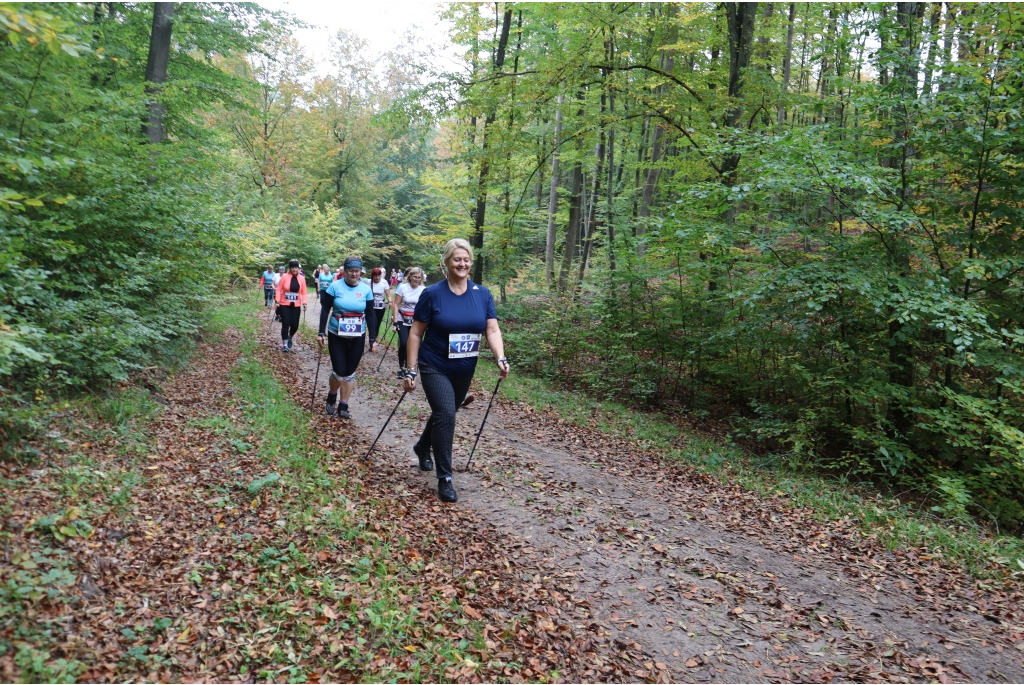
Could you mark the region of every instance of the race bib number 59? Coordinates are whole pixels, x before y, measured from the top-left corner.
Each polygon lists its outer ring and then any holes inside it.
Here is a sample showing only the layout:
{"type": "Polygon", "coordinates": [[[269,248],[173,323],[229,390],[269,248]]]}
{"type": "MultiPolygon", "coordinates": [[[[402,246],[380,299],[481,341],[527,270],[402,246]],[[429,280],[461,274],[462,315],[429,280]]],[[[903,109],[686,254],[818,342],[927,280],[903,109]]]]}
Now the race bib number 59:
{"type": "Polygon", "coordinates": [[[449,353],[448,358],[453,359],[475,357],[479,356],[480,345],[482,334],[449,334],[449,353]]]}

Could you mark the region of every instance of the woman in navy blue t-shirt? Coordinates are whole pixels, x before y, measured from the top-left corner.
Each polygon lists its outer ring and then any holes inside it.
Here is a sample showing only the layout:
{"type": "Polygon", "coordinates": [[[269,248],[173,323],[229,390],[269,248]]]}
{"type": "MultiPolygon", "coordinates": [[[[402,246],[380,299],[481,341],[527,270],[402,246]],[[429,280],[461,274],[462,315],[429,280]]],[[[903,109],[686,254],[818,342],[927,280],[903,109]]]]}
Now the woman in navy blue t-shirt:
{"type": "Polygon", "coordinates": [[[422,375],[423,389],[432,411],[425,428],[414,449],[422,471],[432,470],[431,451],[436,462],[439,498],[446,502],[458,501],[452,482],[451,461],[456,409],[464,402],[475,370],[483,337],[495,356],[502,380],[509,372],[493,298],[488,289],[469,280],[473,256],[470,244],[462,239],[451,239],[446,245],[441,262],[447,273],[447,278],[425,289],[415,308],[407,349],[407,370],[404,376],[404,389],[408,392],[414,389],[417,372],[422,375]]]}

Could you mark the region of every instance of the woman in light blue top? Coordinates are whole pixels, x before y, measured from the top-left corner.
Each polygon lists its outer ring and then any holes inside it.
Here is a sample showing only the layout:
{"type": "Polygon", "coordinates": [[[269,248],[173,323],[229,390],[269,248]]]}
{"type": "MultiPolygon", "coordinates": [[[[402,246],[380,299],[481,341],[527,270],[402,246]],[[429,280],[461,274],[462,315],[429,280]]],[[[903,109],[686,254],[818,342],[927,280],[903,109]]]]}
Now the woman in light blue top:
{"type": "Polygon", "coordinates": [[[332,366],[332,373],[329,379],[329,392],[326,399],[326,413],[350,420],[348,401],[354,389],[356,371],[364,349],[368,314],[372,318],[373,296],[370,286],[361,281],[362,260],[357,256],[352,255],[345,260],[343,268],[344,277],[334,281],[323,291],[318,340],[320,345],[327,343],[332,366]],[[338,402],[339,388],[341,396],[338,402]]]}
{"type": "Polygon", "coordinates": [[[274,273],[271,266],[267,266],[261,277],[261,281],[260,282],[264,290],[265,302],[265,307],[271,307],[274,300],[275,292],[274,273]]]}

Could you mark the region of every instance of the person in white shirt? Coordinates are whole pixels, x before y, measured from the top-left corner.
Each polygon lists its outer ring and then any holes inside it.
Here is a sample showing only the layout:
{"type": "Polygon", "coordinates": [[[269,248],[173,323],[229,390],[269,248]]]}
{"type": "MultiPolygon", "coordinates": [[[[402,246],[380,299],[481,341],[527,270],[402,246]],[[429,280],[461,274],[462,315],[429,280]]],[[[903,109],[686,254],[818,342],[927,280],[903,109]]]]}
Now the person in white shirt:
{"type": "Polygon", "coordinates": [[[413,321],[413,313],[421,295],[425,288],[423,284],[424,278],[424,271],[418,267],[412,267],[408,271],[404,281],[396,289],[392,307],[394,327],[399,336],[398,359],[400,370],[406,368],[406,352],[409,334],[413,321]]]}
{"type": "Polygon", "coordinates": [[[372,309],[374,318],[371,323],[368,319],[369,333],[370,352],[376,351],[376,341],[379,336],[379,331],[386,313],[387,308],[390,304],[391,291],[388,282],[383,278],[383,268],[377,267],[372,270],[370,284],[373,297],[373,305],[372,309]]]}

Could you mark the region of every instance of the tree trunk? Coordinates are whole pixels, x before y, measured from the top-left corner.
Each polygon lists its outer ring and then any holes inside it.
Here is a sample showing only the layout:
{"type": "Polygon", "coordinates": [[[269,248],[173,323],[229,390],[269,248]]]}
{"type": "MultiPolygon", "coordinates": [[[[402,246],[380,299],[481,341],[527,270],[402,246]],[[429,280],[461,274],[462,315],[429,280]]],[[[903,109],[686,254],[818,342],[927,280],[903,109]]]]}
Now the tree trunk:
{"type": "Polygon", "coordinates": [[[797,93],[803,93],[809,83],[809,76],[807,66],[807,57],[809,34],[808,22],[804,19],[802,26],[803,31],[800,60],[800,67],[797,85],[797,93]]]}
{"type": "Polygon", "coordinates": [[[553,147],[551,176],[548,211],[548,219],[545,256],[546,276],[547,285],[549,289],[553,286],[554,274],[556,228],[555,217],[557,209],[559,176],[560,138],[562,119],[562,107],[564,103],[564,95],[559,95],[557,101],[553,147]]]}
{"type": "MultiPolygon", "coordinates": [[[[602,127],[596,151],[597,163],[593,179],[593,185],[585,225],[586,230],[583,243],[578,279],[582,283],[592,248],[595,230],[597,204],[599,200],[601,181],[604,174],[604,167],[606,151],[606,132],[602,127]]],[[[601,118],[604,119],[606,107],[606,97],[602,92],[601,101],[601,118]]]]}
{"type": "Polygon", "coordinates": [[[161,84],[166,83],[171,41],[174,2],[155,2],[152,27],[145,77],[147,84],[145,90],[150,99],[148,103],[148,118],[141,129],[148,138],[151,144],[158,144],[166,137],[162,121],[164,107],[158,100],[161,84]]]}
{"type": "MultiPolygon", "coordinates": [[[[535,185],[536,205],[536,210],[539,212],[543,207],[545,174],[544,176],[543,161],[546,149],[545,144],[542,140],[537,156],[537,180],[535,185]]],[[[541,124],[546,125],[546,120],[541,124]]]]}
{"type": "Polygon", "coordinates": [[[796,3],[790,3],[788,19],[788,24],[786,46],[783,67],[783,76],[780,100],[777,111],[777,123],[781,126],[785,120],[785,97],[788,92],[789,83],[791,75],[792,55],[796,10],[796,3]]]}
{"type": "MultiPolygon", "coordinates": [[[[615,271],[615,234],[613,220],[613,208],[615,184],[615,168],[614,159],[615,127],[610,125],[608,133],[608,166],[606,223],[607,231],[609,266],[610,270],[615,271]]],[[[609,58],[609,64],[614,64],[614,25],[611,29],[608,54],[609,58]]],[[[609,111],[610,119],[614,122],[615,110],[614,90],[609,95],[609,111]]]]}
{"type": "MultiPolygon", "coordinates": [[[[664,139],[666,128],[663,124],[657,124],[654,129],[652,145],[651,162],[645,174],[643,189],[640,202],[639,216],[642,220],[636,224],[636,236],[647,234],[647,220],[650,216],[650,210],[661,169],[656,166],[663,156],[665,146],[664,139]]],[[[674,50],[669,49],[662,52],[662,69],[667,73],[672,73],[674,68],[674,50]]],[[[670,44],[674,43],[678,36],[674,21],[667,36],[670,44]]],[[[677,5],[670,5],[667,14],[671,22],[678,11],[677,5]]],[[[644,243],[640,242],[637,246],[638,254],[642,256],[645,248],[644,243]]],[[[665,86],[659,86],[658,90],[659,94],[663,92],[665,86]]]]}
{"type": "Polygon", "coordinates": [[[482,282],[483,274],[483,227],[485,219],[487,196],[487,188],[489,173],[488,142],[487,132],[490,118],[485,116],[483,124],[483,133],[481,149],[481,157],[478,175],[477,190],[477,200],[472,213],[474,221],[474,231],[472,235],[472,244],[475,252],[473,266],[473,280],[478,283],[482,282]]]}
{"type": "MultiPolygon", "coordinates": [[[[639,195],[642,190],[641,179],[641,169],[646,158],[650,135],[651,119],[648,117],[641,121],[641,131],[640,142],[637,153],[637,165],[635,169],[634,178],[632,212],[632,218],[636,219],[638,215],[639,199],[639,195]]],[[[634,238],[637,234],[637,222],[633,221],[633,232],[634,238]]]]}
{"type": "Polygon", "coordinates": [[[577,161],[573,168],[571,182],[571,189],[570,208],[565,247],[558,282],[559,290],[564,293],[567,287],[569,273],[571,269],[573,256],[579,237],[582,214],[583,176],[582,161],[577,161]]]}
{"type": "MultiPolygon", "coordinates": [[[[483,279],[484,257],[482,251],[484,239],[483,230],[485,219],[489,170],[489,160],[487,156],[489,124],[495,119],[496,114],[493,110],[486,117],[484,121],[483,139],[481,153],[481,158],[477,188],[477,201],[474,213],[474,228],[472,244],[476,252],[476,257],[473,264],[473,281],[481,284],[483,279]]],[[[501,31],[492,71],[496,74],[503,68],[506,49],[509,37],[512,15],[512,10],[508,9],[504,14],[501,31]]]]}
{"type": "MultiPolygon", "coordinates": [[[[770,41],[767,35],[763,35],[758,38],[758,42],[761,47],[759,58],[764,63],[766,69],[769,56],[770,41]]],[[[764,4],[762,15],[762,19],[766,28],[769,24],[774,14],[774,2],[769,2],[764,4]]],[[[762,35],[766,32],[762,30],[762,35]]]]}
{"type": "Polygon", "coordinates": [[[962,6],[959,10],[957,52],[959,62],[964,63],[969,59],[971,53],[970,46],[970,35],[972,34],[975,21],[974,16],[975,11],[973,7],[969,6],[962,6]]]}
{"type": "MultiPolygon", "coordinates": [[[[510,271],[511,257],[510,252],[512,248],[515,226],[510,204],[512,179],[512,150],[511,146],[506,146],[505,172],[503,196],[504,229],[499,240],[501,255],[499,274],[500,300],[502,304],[506,304],[506,285],[510,271]]],[[[512,78],[509,100],[512,104],[508,109],[507,131],[513,131],[515,127],[516,104],[516,79],[512,78]]],[[[522,43],[522,10],[518,10],[517,41],[514,53],[512,74],[517,74],[522,43]]]]}
{"type": "Polygon", "coordinates": [[[947,90],[948,86],[946,77],[949,76],[951,63],[952,47],[956,23],[956,10],[948,1],[945,5],[945,15],[943,25],[943,37],[942,62],[939,79],[939,93],[947,90]]]}
{"type": "MultiPolygon", "coordinates": [[[[101,36],[100,29],[103,19],[103,2],[95,2],[93,9],[93,49],[98,50],[101,46],[101,36]]],[[[91,84],[93,88],[97,88],[100,83],[98,64],[94,69],[90,77],[91,84]]]]}
{"type": "MultiPolygon", "coordinates": [[[[730,63],[728,96],[734,102],[726,115],[726,127],[735,128],[742,118],[743,107],[740,101],[743,89],[743,74],[749,66],[753,41],[754,23],[757,7],[757,2],[743,3],[725,3],[729,38],[730,63]]],[[[730,176],[739,166],[739,154],[730,154],[722,162],[722,175],[728,181],[730,176]]]]}
{"type": "Polygon", "coordinates": [[[918,27],[920,18],[919,9],[923,9],[923,4],[916,2],[901,2],[896,4],[897,10],[899,57],[900,65],[893,69],[892,77],[899,89],[901,103],[892,108],[894,153],[891,158],[889,166],[900,170],[902,181],[902,199],[907,202],[910,188],[909,178],[914,157],[913,146],[909,142],[912,123],[909,118],[909,108],[902,105],[918,98],[919,34],[918,27]]]}
{"type": "MultiPolygon", "coordinates": [[[[654,192],[662,169],[654,166],[661,160],[664,146],[663,141],[665,129],[662,125],[656,125],[654,129],[650,166],[644,176],[644,181],[639,210],[639,217],[645,219],[650,217],[650,209],[653,202],[654,192]]],[[[640,222],[637,227],[637,234],[641,235],[647,232],[646,222],[640,222]]]]}
{"type": "MultiPolygon", "coordinates": [[[[893,69],[892,76],[899,88],[899,104],[893,108],[893,138],[895,145],[890,166],[900,170],[902,181],[901,204],[908,201],[910,166],[912,162],[913,151],[908,142],[911,123],[907,114],[912,108],[903,104],[917,97],[918,55],[918,37],[919,9],[917,2],[901,2],[896,4],[899,53],[898,66],[893,69]]],[[[889,382],[907,389],[909,395],[915,380],[912,344],[904,324],[897,319],[894,311],[889,310],[890,321],[888,326],[889,346],[889,382]]],[[[911,427],[912,413],[900,400],[893,400],[888,408],[887,415],[895,438],[907,438],[911,427]]],[[[902,277],[906,276],[910,268],[910,248],[897,238],[893,260],[893,268],[902,277]]]]}
{"type": "Polygon", "coordinates": [[[932,77],[936,61],[936,54],[940,29],[942,4],[938,2],[932,3],[932,9],[929,22],[929,32],[928,55],[925,65],[922,92],[925,96],[930,95],[932,87],[932,77]]]}

